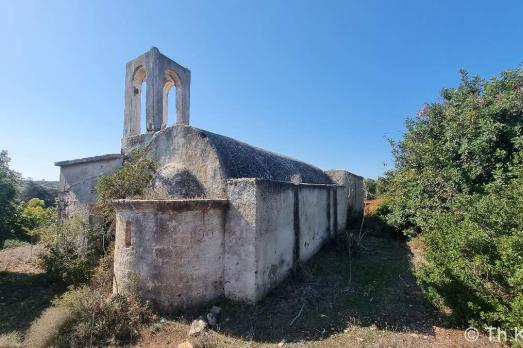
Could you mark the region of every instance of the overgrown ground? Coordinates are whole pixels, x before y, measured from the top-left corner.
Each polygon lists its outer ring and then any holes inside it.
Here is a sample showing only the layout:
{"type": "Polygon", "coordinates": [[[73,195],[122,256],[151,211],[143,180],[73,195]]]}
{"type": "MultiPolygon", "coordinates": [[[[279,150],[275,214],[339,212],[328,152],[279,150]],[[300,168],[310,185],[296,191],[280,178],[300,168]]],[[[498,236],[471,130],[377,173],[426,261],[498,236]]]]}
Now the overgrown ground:
{"type": "MultiPolygon", "coordinates": [[[[421,249],[421,244],[416,240],[407,243],[383,231],[379,221],[368,218],[365,225],[366,232],[361,249],[350,257],[333,247],[327,247],[297,273],[290,278],[256,306],[244,306],[221,303],[222,314],[217,327],[195,338],[186,338],[191,321],[203,312],[169,317],[145,329],[135,347],[173,347],[188,340],[196,347],[364,347],[370,346],[397,347],[433,347],[492,346],[483,336],[474,346],[465,341],[462,328],[454,328],[447,325],[444,319],[425,301],[412,273],[412,263],[421,249]]],[[[52,298],[64,290],[51,283],[34,262],[34,253],[28,245],[0,251],[0,335],[15,331],[22,334],[49,303],[52,298]]]]}
{"type": "MultiPolygon", "coordinates": [[[[355,254],[350,256],[332,247],[327,247],[308,263],[298,275],[293,276],[256,306],[241,306],[229,304],[221,304],[223,311],[220,322],[214,330],[208,331],[200,337],[188,339],[195,347],[363,347],[369,346],[390,347],[434,347],[493,346],[484,336],[473,345],[464,340],[463,329],[449,327],[443,318],[427,303],[415,281],[412,271],[413,251],[420,251],[419,241],[406,242],[396,238],[384,231],[379,221],[369,218],[366,223],[367,233],[364,238],[362,248],[355,254]]],[[[197,315],[167,318],[163,325],[156,325],[154,330],[147,329],[136,346],[141,347],[173,346],[186,340],[190,323],[197,315]]]]}
{"type": "Polygon", "coordinates": [[[49,306],[51,300],[57,295],[61,294],[65,289],[51,281],[49,278],[36,263],[36,259],[39,251],[38,248],[30,245],[22,246],[0,250],[0,335],[16,331],[22,334],[28,329],[32,321],[39,316],[42,311],[49,306]]]}

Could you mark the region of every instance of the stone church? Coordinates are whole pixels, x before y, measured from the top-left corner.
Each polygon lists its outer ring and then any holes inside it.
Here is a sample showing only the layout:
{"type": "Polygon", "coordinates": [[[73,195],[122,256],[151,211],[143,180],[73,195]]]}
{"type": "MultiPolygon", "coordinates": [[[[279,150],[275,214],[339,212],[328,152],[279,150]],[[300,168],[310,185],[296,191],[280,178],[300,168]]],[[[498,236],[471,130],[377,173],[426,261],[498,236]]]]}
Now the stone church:
{"type": "Polygon", "coordinates": [[[221,298],[254,304],[285,278],[297,264],[307,261],[328,241],[344,230],[351,215],[363,213],[363,177],[341,170],[324,171],[306,163],[252,146],[228,137],[190,126],[190,88],[191,72],[162,54],[156,47],[126,64],[124,128],[120,153],[66,161],[56,163],[60,168],[60,212],[63,219],[75,215],[91,220],[96,218],[91,211],[96,201],[95,185],[100,176],[109,174],[123,165],[124,159],[133,149],[145,148],[148,157],[161,164],[148,188],[155,199],[127,199],[113,201],[116,212],[115,258],[113,291],[124,293],[135,287],[141,297],[152,301],[162,310],[178,309],[208,303],[221,298]],[[176,94],[176,121],[174,125],[167,125],[168,93],[173,87],[176,94]],[[140,135],[142,87],[146,84],[145,106],[146,132],[140,135]]]}

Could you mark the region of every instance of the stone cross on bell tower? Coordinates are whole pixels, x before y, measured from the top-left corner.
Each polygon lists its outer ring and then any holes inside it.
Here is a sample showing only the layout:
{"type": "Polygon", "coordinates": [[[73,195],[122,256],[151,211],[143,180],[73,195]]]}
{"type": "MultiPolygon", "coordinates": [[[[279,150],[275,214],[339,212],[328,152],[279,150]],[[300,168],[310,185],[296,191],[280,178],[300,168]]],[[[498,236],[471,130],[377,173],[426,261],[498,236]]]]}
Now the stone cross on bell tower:
{"type": "Polygon", "coordinates": [[[127,63],[126,68],[124,126],[124,138],[129,138],[140,134],[141,102],[142,84],[145,80],[146,87],[146,108],[145,112],[147,133],[153,133],[167,127],[168,92],[174,86],[176,90],[176,124],[189,125],[190,83],[190,70],[182,66],[160,53],[157,47],[153,47],[150,51],[127,63]]]}

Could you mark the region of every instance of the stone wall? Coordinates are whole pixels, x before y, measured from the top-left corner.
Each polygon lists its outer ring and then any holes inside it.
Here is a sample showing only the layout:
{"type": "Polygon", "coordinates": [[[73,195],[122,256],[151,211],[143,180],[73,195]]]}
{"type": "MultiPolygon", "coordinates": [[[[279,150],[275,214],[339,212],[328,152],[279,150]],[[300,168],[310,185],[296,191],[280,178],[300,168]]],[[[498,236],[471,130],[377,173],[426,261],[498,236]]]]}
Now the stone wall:
{"type": "MultiPolygon", "coordinates": [[[[347,205],[354,204],[358,201],[345,196],[346,188],[337,185],[297,184],[260,179],[228,179],[227,184],[227,200],[190,199],[178,200],[115,200],[117,222],[116,231],[115,274],[114,291],[127,292],[135,285],[143,298],[152,300],[163,310],[196,306],[223,297],[239,302],[255,303],[281,282],[300,263],[305,262],[317,253],[323,245],[335,235],[338,217],[345,219],[348,215],[337,207],[337,201],[347,205]]],[[[360,210],[364,207],[350,206],[347,210],[360,210]]]]}
{"type": "Polygon", "coordinates": [[[257,205],[256,198],[257,194],[256,179],[239,179],[237,180],[227,180],[227,187],[229,205],[226,214],[225,254],[224,259],[225,270],[224,271],[224,289],[225,297],[235,301],[241,301],[248,302],[256,297],[256,253],[257,205]]]}
{"type": "Polygon", "coordinates": [[[122,156],[119,154],[111,154],[109,155],[99,156],[74,160],[58,162],[54,164],[60,167],[60,172],[58,202],[58,206],[61,218],[70,218],[75,214],[87,222],[91,214],[91,210],[97,201],[96,185],[99,177],[103,175],[109,175],[116,169],[122,167],[122,156]]]}
{"type": "Polygon", "coordinates": [[[256,230],[256,292],[255,301],[259,300],[288,275],[295,263],[294,251],[296,238],[295,233],[295,220],[294,209],[296,185],[266,180],[258,180],[256,184],[257,197],[256,230]]]}
{"type": "Polygon", "coordinates": [[[314,255],[329,238],[331,235],[331,227],[328,218],[330,216],[329,212],[335,208],[329,205],[329,192],[333,186],[317,185],[299,185],[299,244],[299,260],[303,262],[307,260],[314,255]]]}
{"type": "Polygon", "coordinates": [[[337,202],[337,218],[338,230],[341,231],[345,229],[348,222],[355,217],[359,217],[363,214],[364,204],[364,196],[363,177],[354,174],[347,171],[339,170],[332,170],[326,172],[338,186],[336,190],[337,192],[336,196],[337,202]]]}
{"type": "Polygon", "coordinates": [[[113,286],[114,292],[129,293],[135,287],[141,297],[155,303],[159,309],[166,311],[203,304],[223,296],[224,248],[224,211],[227,201],[217,200],[193,199],[195,200],[118,200],[114,202],[116,213],[116,234],[114,267],[115,279],[113,286]]]}
{"type": "Polygon", "coordinates": [[[335,207],[338,192],[343,203],[350,200],[343,197],[344,188],[331,185],[296,184],[260,179],[227,179],[229,207],[226,216],[224,291],[226,297],[234,300],[251,303],[256,302],[284,279],[299,262],[307,262],[330,238],[334,237],[338,214],[343,219],[348,215],[335,207]]]}

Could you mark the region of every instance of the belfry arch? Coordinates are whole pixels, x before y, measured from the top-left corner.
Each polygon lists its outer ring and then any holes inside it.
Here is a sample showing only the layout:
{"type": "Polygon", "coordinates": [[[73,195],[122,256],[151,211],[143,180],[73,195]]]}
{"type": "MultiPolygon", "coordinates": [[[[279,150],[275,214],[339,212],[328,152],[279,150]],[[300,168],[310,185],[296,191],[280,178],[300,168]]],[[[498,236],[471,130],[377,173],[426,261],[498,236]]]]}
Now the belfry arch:
{"type": "Polygon", "coordinates": [[[150,51],[127,63],[126,68],[124,126],[123,142],[140,135],[140,120],[141,114],[145,114],[146,122],[146,134],[152,134],[167,127],[167,114],[169,106],[167,98],[170,88],[176,87],[175,105],[176,115],[176,124],[189,125],[190,89],[190,70],[182,66],[160,53],[154,46],[150,51]],[[141,84],[145,81],[147,87],[146,104],[145,110],[141,110],[140,101],[142,91],[141,84]]]}
{"type": "Polygon", "coordinates": [[[180,117],[182,116],[178,114],[183,112],[183,108],[182,101],[183,96],[178,94],[180,94],[181,82],[177,74],[169,69],[165,71],[165,82],[163,90],[163,110],[162,108],[163,115],[163,123],[166,124],[168,123],[169,108],[174,108],[176,117],[176,123],[180,123],[184,124],[184,122],[178,122],[180,117]],[[172,92],[173,87],[175,90],[175,105],[169,105],[169,93],[173,93],[172,92]]]}

